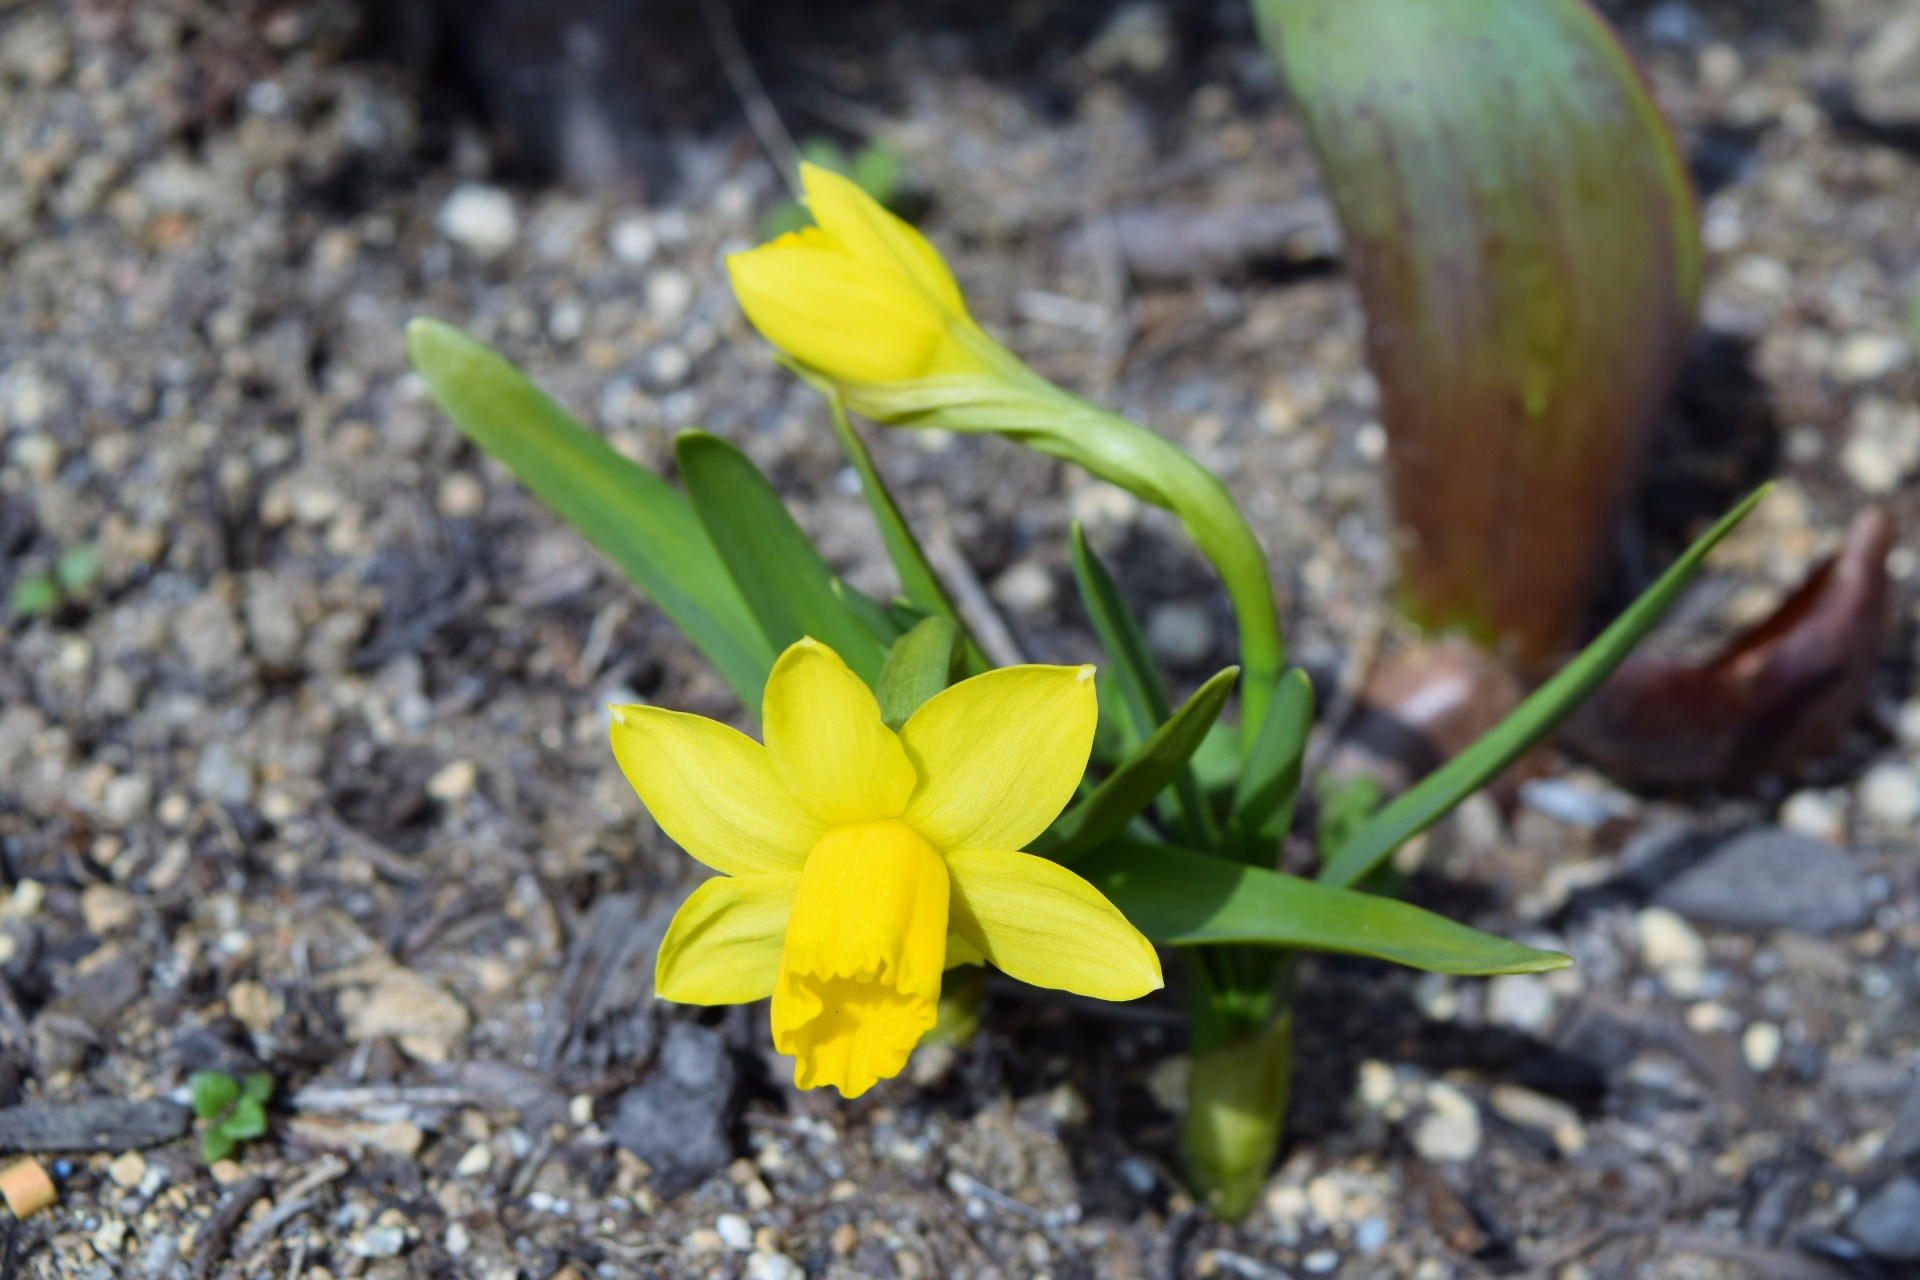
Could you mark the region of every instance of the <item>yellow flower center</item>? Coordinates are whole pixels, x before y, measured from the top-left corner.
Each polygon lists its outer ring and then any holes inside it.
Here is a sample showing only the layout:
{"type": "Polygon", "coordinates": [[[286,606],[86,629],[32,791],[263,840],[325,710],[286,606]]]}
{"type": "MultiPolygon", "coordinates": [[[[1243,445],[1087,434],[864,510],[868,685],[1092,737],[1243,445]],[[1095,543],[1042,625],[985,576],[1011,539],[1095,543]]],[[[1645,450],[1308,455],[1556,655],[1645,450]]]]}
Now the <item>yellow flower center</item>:
{"type": "Polygon", "coordinates": [[[936,1023],[948,925],[949,880],[945,861],[916,831],[900,821],[890,820],[831,827],[808,854],[789,920],[771,1009],[775,1047],[797,1059],[796,1082],[803,1089],[831,1083],[851,1098],[900,1071],[919,1037],[936,1023]]]}

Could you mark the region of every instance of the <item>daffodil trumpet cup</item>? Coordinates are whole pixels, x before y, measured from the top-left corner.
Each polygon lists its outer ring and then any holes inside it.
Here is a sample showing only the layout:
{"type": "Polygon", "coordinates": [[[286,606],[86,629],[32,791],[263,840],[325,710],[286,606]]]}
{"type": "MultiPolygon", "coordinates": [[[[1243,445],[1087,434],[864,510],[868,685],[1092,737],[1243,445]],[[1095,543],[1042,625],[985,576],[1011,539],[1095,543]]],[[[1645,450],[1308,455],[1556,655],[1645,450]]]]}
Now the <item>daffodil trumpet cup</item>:
{"type": "Polygon", "coordinates": [[[645,706],[613,707],[612,745],[620,766],[665,833],[719,875],[698,887],[674,917],[658,954],[655,989],[667,1000],[724,1005],[770,998],[773,1044],[794,1059],[797,1087],[833,1086],[853,1098],[901,1070],[915,1044],[937,1024],[943,970],[982,960],[1025,982],[1107,1000],[1133,1000],[1163,985],[1153,946],[1096,888],[1066,867],[1018,850],[1045,830],[1072,796],[1087,765],[1097,715],[1091,667],[1018,666],[974,676],[930,697],[896,732],[885,724],[873,691],[827,646],[805,638],[784,650],[767,682],[763,706],[764,745],[712,719],[645,706]]]}
{"type": "Polygon", "coordinates": [[[1161,436],[1047,382],[996,341],[972,318],[950,269],[929,241],[842,176],[805,164],[801,175],[816,225],[728,258],[728,268],[740,303],[755,328],[802,370],[832,385],[849,409],[883,425],[997,434],[1076,465],[1173,513],[1219,574],[1234,607],[1242,647],[1242,744],[1252,744],[1286,660],[1267,561],[1255,537],[1223,484],[1195,459],[1161,436]]]}

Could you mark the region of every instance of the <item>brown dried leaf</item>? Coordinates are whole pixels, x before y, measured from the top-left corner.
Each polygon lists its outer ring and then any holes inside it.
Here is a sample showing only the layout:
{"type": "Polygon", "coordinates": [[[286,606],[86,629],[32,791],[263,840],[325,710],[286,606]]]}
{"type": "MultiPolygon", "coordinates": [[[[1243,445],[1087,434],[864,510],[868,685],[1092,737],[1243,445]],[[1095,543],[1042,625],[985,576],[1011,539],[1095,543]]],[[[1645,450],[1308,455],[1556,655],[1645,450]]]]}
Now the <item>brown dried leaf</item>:
{"type": "Polygon", "coordinates": [[[1631,658],[1566,727],[1566,739],[1617,780],[1646,788],[1739,784],[1769,773],[1787,773],[1832,747],[1863,706],[1880,651],[1888,588],[1885,560],[1892,538],[1892,521],[1885,510],[1875,506],[1856,516],[1840,553],[1820,566],[1772,615],[1736,638],[1725,650],[1704,664],[1649,654],[1631,658]]]}

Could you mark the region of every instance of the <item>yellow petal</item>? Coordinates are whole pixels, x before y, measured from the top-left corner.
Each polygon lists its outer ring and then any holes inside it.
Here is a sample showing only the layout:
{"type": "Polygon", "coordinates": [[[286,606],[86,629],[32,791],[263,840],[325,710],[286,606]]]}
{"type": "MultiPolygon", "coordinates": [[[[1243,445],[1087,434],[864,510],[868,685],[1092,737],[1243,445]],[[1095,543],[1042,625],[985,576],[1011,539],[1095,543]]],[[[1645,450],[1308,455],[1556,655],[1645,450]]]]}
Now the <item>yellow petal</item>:
{"type": "Polygon", "coordinates": [[[904,819],[941,851],[975,848],[1020,848],[1039,835],[1064,808],[1082,777],[1090,753],[1097,715],[1092,667],[1032,666],[1007,667],[965,680],[930,699],[904,725],[899,736],[922,781],[908,806],[904,819]]]}
{"type": "Polygon", "coordinates": [[[941,348],[948,321],[937,307],[899,276],[867,267],[845,254],[806,241],[796,245],[779,242],[728,256],[727,267],[739,302],[754,327],[775,346],[829,378],[856,383],[888,383],[924,377],[941,348]]]}
{"type": "Polygon", "coordinates": [[[700,885],[677,911],[661,943],[656,964],[655,990],[664,999],[684,1003],[704,1005],[743,1003],[768,997],[775,987],[790,912],[799,884],[799,874],[773,874],[715,878],[700,885]]]}
{"type": "Polygon", "coordinates": [[[1149,941],[1091,884],[1065,867],[1030,854],[974,850],[948,855],[947,864],[953,883],[950,911],[952,931],[968,940],[995,966],[1023,982],[1105,1000],[1131,1000],[1164,985],[1158,957],[1149,941]]]}
{"type": "Polygon", "coordinates": [[[792,796],[824,825],[858,823],[898,817],[915,788],[917,777],[896,734],[884,724],[873,692],[830,648],[808,637],[791,645],[777,660],[764,691],[763,722],[766,747],[780,778],[792,796]]]}
{"type": "Polygon", "coordinates": [[[864,266],[897,275],[954,318],[965,314],[965,301],[944,259],[917,230],[885,209],[848,178],[811,164],[803,164],[801,173],[809,208],[822,231],[842,250],[864,266]]]}
{"type": "Polygon", "coordinates": [[[859,1096],[878,1080],[898,1074],[922,1034],[935,1025],[948,932],[949,875],[940,856],[906,825],[892,821],[833,828],[808,857],[791,913],[770,1015],[775,1047],[796,1059],[795,1083],[800,1089],[832,1084],[848,1097],[859,1096]]]}
{"type": "Polygon", "coordinates": [[[644,706],[612,707],[611,745],[623,772],[664,832],[696,859],[731,876],[780,871],[797,872],[824,829],[823,824],[798,805],[781,782],[765,749],[743,734],[703,717],[644,706]]]}

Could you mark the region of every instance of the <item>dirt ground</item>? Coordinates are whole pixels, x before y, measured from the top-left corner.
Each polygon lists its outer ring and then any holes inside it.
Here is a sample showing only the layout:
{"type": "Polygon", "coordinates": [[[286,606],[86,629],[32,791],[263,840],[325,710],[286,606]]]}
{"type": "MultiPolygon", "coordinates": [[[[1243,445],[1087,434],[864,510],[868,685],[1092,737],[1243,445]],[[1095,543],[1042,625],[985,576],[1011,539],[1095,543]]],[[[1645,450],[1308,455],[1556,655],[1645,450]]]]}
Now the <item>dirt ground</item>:
{"type": "MultiPolygon", "coordinates": [[[[1575,954],[1577,968],[1548,976],[1462,982],[1330,959],[1306,967],[1294,1112],[1281,1167],[1242,1225],[1199,1214],[1175,1177],[1184,1029],[1175,997],[1111,1009],[996,982],[981,1036],[852,1102],[791,1089],[758,1007],[708,1014],[653,1002],[650,949],[698,870],[652,826],[611,760],[602,703],[639,700],[737,718],[727,690],[647,602],[437,415],[403,359],[406,319],[432,314],[498,345],[626,454],[667,469],[673,433],[696,424],[746,448],[850,582],[883,593],[892,573],[821,409],[744,326],[719,265],[783,194],[731,98],[648,153],[676,176],[610,162],[596,195],[538,178],[437,62],[333,3],[226,10],[189,0],[0,4],[0,594],[52,573],[62,600],[0,635],[0,1149],[37,1153],[59,1179],[59,1204],[21,1223],[11,1267],[46,1277],[900,1277],[1875,1277],[1920,1263],[1920,703],[1907,700],[1920,544],[1895,539],[1896,608],[1871,709],[1817,779],[1680,799],[1635,796],[1563,758],[1508,819],[1479,796],[1426,842],[1415,898],[1485,928],[1575,954]],[[270,1133],[209,1168],[177,1105],[196,1069],[273,1073],[270,1133]],[[46,1127],[79,1102],[144,1103],[102,1112],[54,1151],[46,1127]]],[[[1241,260],[1116,274],[1088,234],[1121,210],[1318,209],[1314,160],[1239,8],[1020,4],[986,15],[880,6],[750,42],[795,132],[884,139],[983,321],[1044,372],[1167,432],[1229,481],[1271,554],[1297,659],[1330,679],[1408,638],[1390,611],[1376,388],[1361,364],[1359,309],[1320,216],[1241,260]]],[[[1867,51],[1912,8],[1870,0],[1693,7],[1612,6],[1702,184],[1709,262],[1700,345],[1634,527],[1658,551],[1764,473],[1782,490],[1720,563],[1740,592],[1778,599],[1875,498],[1914,528],[1920,381],[1903,316],[1920,278],[1920,131],[1867,51]]],[[[1232,659],[1227,602],[1170,519],[1112,488],[996,441],[869,433],[913,523],[980,584],[1029,658],[1096,659],[1066,564],[1069,520],[1083,520],[1184,685],[1232,659]]]]}

